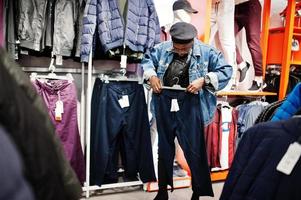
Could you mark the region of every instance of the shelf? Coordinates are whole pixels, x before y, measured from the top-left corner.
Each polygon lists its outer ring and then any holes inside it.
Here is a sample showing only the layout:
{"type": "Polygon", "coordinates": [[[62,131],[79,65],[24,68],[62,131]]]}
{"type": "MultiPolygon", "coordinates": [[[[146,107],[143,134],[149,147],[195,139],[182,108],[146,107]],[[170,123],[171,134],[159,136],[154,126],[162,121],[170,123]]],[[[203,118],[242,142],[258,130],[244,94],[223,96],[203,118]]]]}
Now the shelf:
{"type": "Polygon", "coordinates": [[[292,60],[291,65],[301,65],[301,61],[293,61],[292,60]]]}
{"type": "MultiPolygon", "coordinates": [[[[269,29],[269,32],[272,33],[279,32],[283,32],[284,34],[285,28],[286,27],[275,27],[277,28],[273,28],[269,29]]],[[[294,33],[301,33],[301,27],[294,27],[294,33]]]]}
{"type": "Polygon", "coordinates": [[[279,32],[277,31],[281,32],[284,32],[285,28],[283,27],[275,27],[277,28],[272,28],[268,30],[271,32],[279,32]]]}
{"type": "Polygon", "coordinates": [[[220,91],[222,92],[217,92],[216,95],[219,96],[276,96],[277,94],[278,93],[268,92],[257,92],[241,91],[230,91],[226,92],[220,91]]]}

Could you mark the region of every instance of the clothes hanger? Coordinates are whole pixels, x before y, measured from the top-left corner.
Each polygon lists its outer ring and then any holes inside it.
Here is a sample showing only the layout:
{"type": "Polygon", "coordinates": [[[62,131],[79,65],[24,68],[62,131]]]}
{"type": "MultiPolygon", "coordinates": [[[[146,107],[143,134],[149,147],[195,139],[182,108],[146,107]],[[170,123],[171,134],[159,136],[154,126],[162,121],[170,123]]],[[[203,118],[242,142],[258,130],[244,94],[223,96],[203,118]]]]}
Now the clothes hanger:
{"type": "Polygon", "coordinates": [[[109,83],[110,81],[121,82],[139,82],[137,83],[142,84],[140,79],[136,78],[130,78],[124,75],[124,74],[117,76],[112,77],[108,75],[102,74],[101,73],[98,77],[105,83],[109,83]]]}
{"type": "Polygon", "coordinates": [[[179,82],[179,78],[178,77],[174,77],[173,79],[177,79],[177,83],[172,86],[162,86],[162,89],[175,90],[186,91],[186,88],[181,87],[178,83],[179,82]]]}
{"type": "Polygon", "coordinates": [[[116,77],[116,73],[115,76],[111,75],[103,74],[103,73],[98,76],[104,83],[109,83],[110,81],[123,82],[138,82],[139,84],[143,84],[143,79],[138,77],[127,77],[126,75],[127,61],[127,57],[125,54],[125,45],[123,48],[123,55],[121,55],[120,69],[116,77]]]}
{"type": "Polygon", "coordinates": [[[55,61],[53,54],[52,55],[49,67],[48,70],[49,68],[50,73],[49,73],[46,75],[39,75],[35,72],[31,73],[30,78],[32,81],[38,79],[46,79],[63,80],[69,80],[67,81],[72,82],[74,79],[71,73],[67,73],[66,75],[62,76],[60,76],[54,73],[55,69],[56,69],[54,65],[54,59],[55,61]]]}

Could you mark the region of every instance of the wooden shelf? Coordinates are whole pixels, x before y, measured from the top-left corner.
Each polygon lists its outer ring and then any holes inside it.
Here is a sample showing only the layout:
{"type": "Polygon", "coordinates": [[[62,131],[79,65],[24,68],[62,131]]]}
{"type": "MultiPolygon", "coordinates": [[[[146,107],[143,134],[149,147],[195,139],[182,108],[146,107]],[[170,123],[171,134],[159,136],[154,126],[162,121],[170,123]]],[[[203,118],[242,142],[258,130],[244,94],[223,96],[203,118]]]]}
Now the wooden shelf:
{"type": "Polygon", "coordinates": [[[241,91],[231,91],[225,92],[221,91],[223,92],[217,92],[216,95],[219,96],[276,96],[277,94],[278,93],[268,92],[257,92],[241,91]]]}
{"type": "Polygon", "coordinates": [[[301,65],[301,61],[292,61],[291,64],[294,65],[301,65]]]}
{"type": "MultiPolygon", "coordinates": [[[[285,29],[284,27],[275,27],[277,28],[273,28],[269,29],[269,32],[272,33],[278,33],[276,32],[284,33],[285,29]]],[[[299,34],[297,33],[301,33],[301,27],[294,27],[293,29],[294,33],[299,34]]]]}
{"type": "Polygon", "coordinates": [[[294,27],[295,30],[297,30],[301,31],[301,27],[294,27]]]}
{"type": "Polygon", "coordinates": [[[270,28],[269,31],[272,32],[279,32],[277,31],[281,32],[284,32],[285,28],[283,27],[278,27],[274,28],[270,28]]]}

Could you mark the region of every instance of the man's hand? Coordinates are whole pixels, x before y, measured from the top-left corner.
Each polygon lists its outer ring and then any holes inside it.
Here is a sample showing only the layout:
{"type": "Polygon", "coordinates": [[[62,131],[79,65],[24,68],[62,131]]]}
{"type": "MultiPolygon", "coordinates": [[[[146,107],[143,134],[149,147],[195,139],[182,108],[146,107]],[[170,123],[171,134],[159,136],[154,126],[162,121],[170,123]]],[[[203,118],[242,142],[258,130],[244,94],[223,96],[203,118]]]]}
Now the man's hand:
{"type": "Polygon", "coordinates": [[[151,76],[149,79],[150,85],[153,90],[154,93],[160,93],[162,88],[161,82],[159,78],[156,76],[151,76]]]}
{"type": "Polygon", "coordinates": [[[201,78],[194,80],[186,89],[187,92],[194,93],[194,94],[198,93],[199,90],[203,87],[204,83],[204,79],[202,76],[201,78]]]}

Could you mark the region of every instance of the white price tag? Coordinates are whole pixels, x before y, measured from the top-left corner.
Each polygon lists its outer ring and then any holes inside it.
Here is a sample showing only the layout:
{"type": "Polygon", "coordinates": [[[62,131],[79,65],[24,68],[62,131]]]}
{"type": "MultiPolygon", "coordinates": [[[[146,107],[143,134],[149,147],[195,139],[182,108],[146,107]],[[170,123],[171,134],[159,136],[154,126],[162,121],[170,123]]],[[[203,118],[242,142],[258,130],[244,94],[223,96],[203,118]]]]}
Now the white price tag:
{"type": "Polygon", "coordinates": [[[126,69],[127,63],[127,56],[125,55],[121,55],[121,59],[120,66],[122,69],[126,69]]]}
{"type": "Polygon", "coordinates": [[[55,120],[58,121],[62,121],[62,114],[58,108],[55,108],[55,120]]]}
{"type": "Polygon", "coordinates": [[[128,95],[124,95],[122,98],[124,102],[124,106],[127,107],[129,107],[130,106],[129,99],[128,95]]]}
{"type": "Polygon", "coordinates": [[[25,55],[29,55],[29,52],[27,50],[21,49],[20,54],[25,55]]]}
{"type": "Polygon", "coordinates": [[[64,113],[64,106],[62,101],[60,100],[59,99],[56,103],[56,109],[58,109],[58,112],[63,113],[64,113]]]}
{"type": "Polygon", "coordinates": [[[177,99],[172,99],[171,103],[171,107],[170,112],[176,112],[180,110],[179,107],[177,99]]]}
{"type": "Polygon", "coordinates": [[[129,101],[128,95],[124,95],[123,97],[122,95],[122,98],[118,100],[119,104],[120,104],[121,108],[125,108],[130,106],[129,101]]]}
{"type": "Polygon", "coordinates": [[[292,145],[291,143],[285,154],[280,161],[277,166],[277,170],[287,175],[290,175],[292,171],[299,159],[301,155],[301,146],[299,143],[295,142],[292,145]]]}
{"type": "Polygon", "coordinates": [[[63,57],[60,55],[56,55],[56,65],[61,65],[59,66],[63,65],[63,57]]]}

